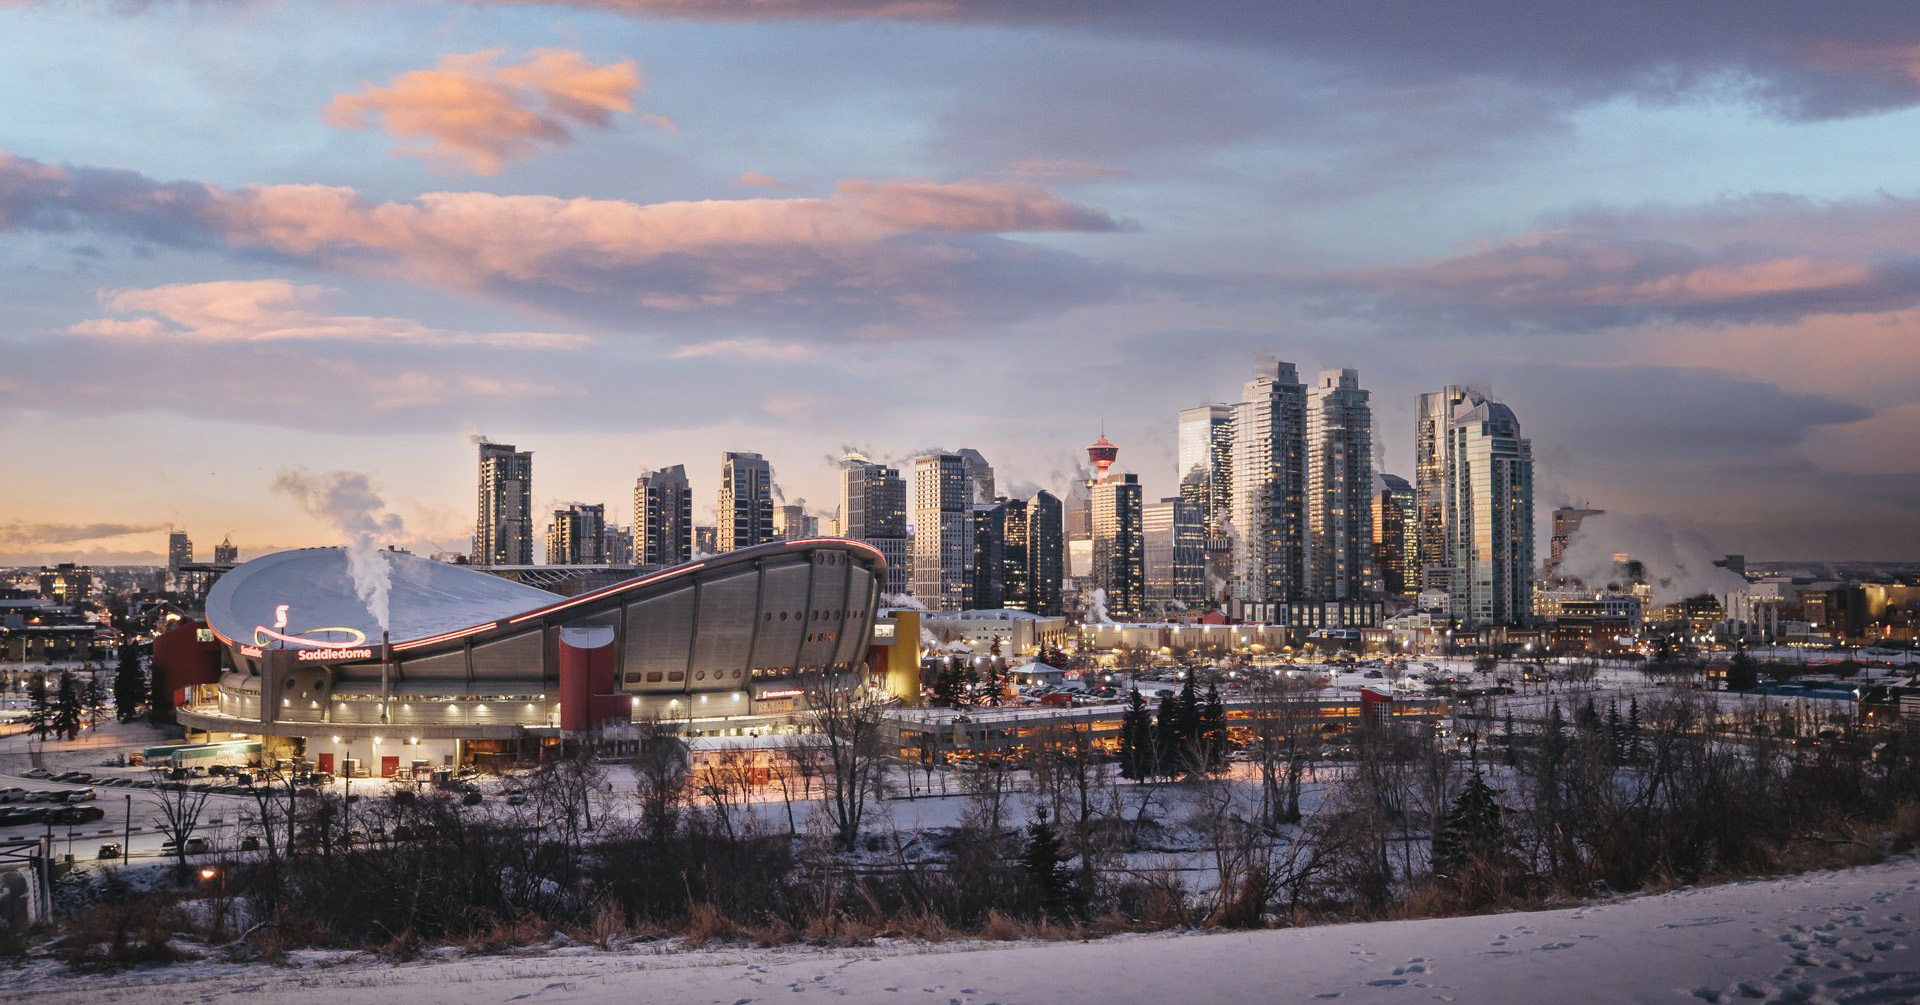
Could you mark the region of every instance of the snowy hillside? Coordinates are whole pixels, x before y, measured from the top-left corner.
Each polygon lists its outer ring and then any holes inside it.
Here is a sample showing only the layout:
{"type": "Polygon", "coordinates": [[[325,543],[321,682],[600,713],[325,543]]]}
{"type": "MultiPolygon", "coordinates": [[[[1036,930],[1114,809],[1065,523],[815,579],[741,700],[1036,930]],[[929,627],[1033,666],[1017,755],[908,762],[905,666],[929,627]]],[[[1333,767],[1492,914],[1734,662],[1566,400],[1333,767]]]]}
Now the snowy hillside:
{"type": "Polygon", "coordinates": [[[1906,859],[1883,865],[1683,891],[1561,911],[1222,934],[1126,936],[1086,943],[882,943],[853,948],[710,948],[688,952],[657,942],[608,951],[572,945],[514,957],[459,958],[395,966],[375,960],[307,955],[293,968],[196,964],[111,976],[73,976],[46,966],[10,974],[0,1000],[54,1003],[229,1003],[271,1001],[278,1005],[347,1005],[403,1001],[411,1005],[472,1005],[483,1002],[595,1005],[638,1002],[743,1004],[760,1002],[1045,1003],[1355,1002],[1805,1002],[1850,1005],[1920,1001],[1920,863],[1906,859]]]}

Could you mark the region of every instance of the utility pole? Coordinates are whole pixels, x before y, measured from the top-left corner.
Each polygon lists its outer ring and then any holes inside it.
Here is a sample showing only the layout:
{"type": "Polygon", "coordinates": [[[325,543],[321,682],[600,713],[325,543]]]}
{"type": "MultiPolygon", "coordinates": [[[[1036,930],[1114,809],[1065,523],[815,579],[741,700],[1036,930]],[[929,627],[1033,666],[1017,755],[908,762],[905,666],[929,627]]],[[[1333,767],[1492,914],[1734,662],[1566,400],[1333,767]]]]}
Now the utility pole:
{"type": "Polygon", "coordinates": [[[126,815],[124,823],[124,834],[122,848],[122,854],[123,866],[130,864],[131,808],[131,794],[127,793],[125,797],[126,803],[126,815]]]}

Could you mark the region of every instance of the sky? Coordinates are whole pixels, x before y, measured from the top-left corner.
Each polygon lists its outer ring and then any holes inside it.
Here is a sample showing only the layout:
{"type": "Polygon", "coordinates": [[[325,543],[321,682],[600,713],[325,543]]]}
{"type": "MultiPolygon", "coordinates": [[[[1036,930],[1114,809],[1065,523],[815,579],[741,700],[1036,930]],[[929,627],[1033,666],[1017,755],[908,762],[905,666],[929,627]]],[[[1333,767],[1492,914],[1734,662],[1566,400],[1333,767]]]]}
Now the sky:
{"type": "Polygon", "coordinates": [[[1534,446],[1538,512],[1577,501],[1756,559],[1920,560],[1920,15],[1897,3],[1543,4],[1503,0],[1278,4],[1263,0],[520,0],[0,0],[0,564],[161,562],[167,526],[185,528],[203,558],[228,534],[245,555],[340,540],[281,477],[364,478],[415,550],[465,549],[474,514],[476,435],[534,450],[536,507],[600,501],[624,524],[639,472],[681,462],[710,515],[723,450],[764,453],[786,500],[831,516],[842,452],[900,461],[931,449],[978,448],[1009,492],[1067,491],[1102,425],[1152,499],[1175,491],[1175,412],[1235,397],[1260,356],[1361,373],[1385,471],[1411,475],[1414,396],[1450,383],[1476,384],[1512,406],[1534,446]]]}

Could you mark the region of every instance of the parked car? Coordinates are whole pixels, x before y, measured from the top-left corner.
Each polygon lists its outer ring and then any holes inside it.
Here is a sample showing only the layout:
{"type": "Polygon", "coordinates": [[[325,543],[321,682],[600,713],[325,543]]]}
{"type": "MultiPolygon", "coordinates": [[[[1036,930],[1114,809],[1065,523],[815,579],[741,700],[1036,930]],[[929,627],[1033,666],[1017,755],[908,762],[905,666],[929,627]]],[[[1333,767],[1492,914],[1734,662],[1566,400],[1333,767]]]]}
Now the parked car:
{"type": "Polygon", "coordinates": [[[48,768],[35,766],[28,769],[21,773],[22,777],[33,779],[46,779],[51,777],[52,773],[48,768]]]}
{"type": "Polygon", "coordinates": [[[482,804],[484,797],[479,791],[470,791],[463,794],[461,801],[463,806],[472,806],[482,804]]]}
{"type": "Polygon", "coordinates": [[[92,822],[104,818],[105,814],[104,810],[97,806],[60,806],[45,811],[44,822],[59,825],[68,825],[92,822]]]}
{"type": "Polygon", "coordinates": [[[25,801],[27,793],[25,789],[20,787],[0,788],[0,803],[9,803],[25,801]]]}
{"type": "Polygon", "coordinates": [[[527,802],[527,795],[525,791],[518,788],[506,790],[505,796],[505,800],[508,805],[516,806],[523,805],[527,802]]]}
{"type": "MultiPolygon", "coordinates": [[[[208,852],[211,847],[209,841],[203,837],[190,837],[186,840],[184,849],[187,854],[202,854],[208,852]]],[[[171,838],[162,843],[161,850],[163,854],[177,854],[181,846],[171,838]]]]}
{"type": "Polygon", "coordinates": [[[69,790],[61,794],[64,802],[73,803],[88,801],[97,798],[97,793],[95,789],[88,787],[83,789],[69,790]]]}
{"type": "Polygon", "coordinates": [[[54,776],[52,780],[75,783],[90,783],[93,779],[91,775],[84,771],[73,770],[61,773],[54,776]]]}
{"type": "Polygon", "coordinates": [[[242,837],[239,847],[241,851],[258,851],[261,847],[261,840],[260,836],[253,834],[249,834],[242,837]]]}

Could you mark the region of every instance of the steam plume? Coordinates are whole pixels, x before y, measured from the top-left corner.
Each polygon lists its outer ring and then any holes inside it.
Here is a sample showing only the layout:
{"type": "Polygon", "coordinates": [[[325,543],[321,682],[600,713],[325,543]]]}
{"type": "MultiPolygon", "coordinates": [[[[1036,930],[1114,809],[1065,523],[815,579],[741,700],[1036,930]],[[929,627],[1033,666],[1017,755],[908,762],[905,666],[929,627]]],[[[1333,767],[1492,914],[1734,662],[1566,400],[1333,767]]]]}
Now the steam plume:
{"type": "Polygon", "coordinates": [[[317,475],[302,469],[281,469],[272,485],[272,490],[290,497],[311,515],[321,519],[345,537],[349,571],[357,595],[384,632],[389,628],[391,570],[381,550],[381,538],[392,539],[404,533],[404,523],[397,514],[383,512],[385,504],[372,488],[369,476],[361,473],[340,471],[317,475]]]}

